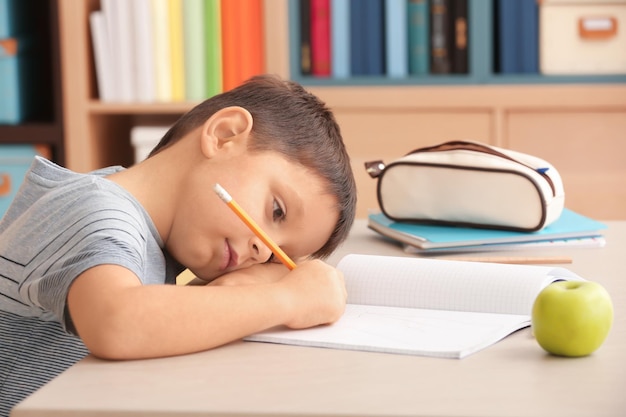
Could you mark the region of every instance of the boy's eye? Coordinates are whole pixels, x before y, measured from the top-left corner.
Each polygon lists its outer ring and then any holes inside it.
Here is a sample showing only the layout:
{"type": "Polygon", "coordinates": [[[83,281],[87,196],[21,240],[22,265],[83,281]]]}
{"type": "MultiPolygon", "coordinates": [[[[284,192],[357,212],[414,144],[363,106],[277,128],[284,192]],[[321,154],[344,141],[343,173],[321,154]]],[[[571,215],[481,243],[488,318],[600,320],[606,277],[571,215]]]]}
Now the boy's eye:
{"type": "Polygon", "coordinates": [[[273,200],[273,207],[272,212],[274,221],[280,221],[278,222],[285,220],[285,213],[283,209],[280,205],[277,200],[273,200]]]}

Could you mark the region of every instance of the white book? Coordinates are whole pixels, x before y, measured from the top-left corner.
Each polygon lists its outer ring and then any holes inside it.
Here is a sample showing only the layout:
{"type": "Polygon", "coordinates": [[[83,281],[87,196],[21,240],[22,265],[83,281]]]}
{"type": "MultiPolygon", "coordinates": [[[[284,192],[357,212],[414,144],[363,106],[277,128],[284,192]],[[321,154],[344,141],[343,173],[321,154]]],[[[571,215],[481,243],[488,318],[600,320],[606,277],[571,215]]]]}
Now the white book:
{"type": "Polygon", "coordinates": [[[134,59],[133,36],[131,26],[131,2],[127,0],[102,0],[102,10],[104,14],[108,29],[111,48],[112,61],[118,85],[117,91],[118,95],[117,100],[125,102],[130,102],[136,100],[135,89],[134,71],[133,67],[134,63],[134,59]]]}
{"type": "Polygon", "coordinates": [[[90,13],[90,29],[94,54],[98,92],[100,100],[109,102],[116,100],[117,96],[115,90],[117,84],[112,67],[111,50],[106,22],[102,11],[97,10],[90,13]]]}
{"type": "Polygon", "coordinates": [[[460,359],[496,343],[515,331],[530,325],[530,316],[535,298],[544,287],[557,280],[584,280],[567,269],[530,265],[497,264],[352,254],[343,258],[337,266],[344,273],[348,294],[348,302],[345,313],[340,320],[331,325],[299,330],[277,327],[248,337],[244,340],[295,345],[460,359]]]}
{"type": "Polygon", "coordinates": [[[151,4],[153,31],[153,36],[154,64],[156,72],[155,80],[156,82],[156,97],[157,101],[166,102],[171,102],[173,97],[172,82],[170,36],[170,28],[168,14],[168,0],[152,0],[151,4]]]}
{"type": "Polygon", "coordinates": [[[133,0],[129,2],[132,6],[132,23],[134,45],[133,49],[135,52],[133,57],[135,74],[134,79],[136,83],[136,99],[141,102],[154,102],[156,99],[156,80],[155,82],[156,70],[154,64],[153,32],[152,23],[151,0],[133,0]]]}

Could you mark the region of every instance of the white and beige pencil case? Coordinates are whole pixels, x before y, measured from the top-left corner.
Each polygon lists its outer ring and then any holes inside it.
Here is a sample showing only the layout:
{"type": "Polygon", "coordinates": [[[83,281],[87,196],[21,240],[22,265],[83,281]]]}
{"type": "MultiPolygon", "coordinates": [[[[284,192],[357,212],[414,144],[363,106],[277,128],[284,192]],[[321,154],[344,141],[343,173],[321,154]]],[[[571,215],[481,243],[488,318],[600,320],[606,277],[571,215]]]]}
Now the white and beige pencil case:
{"type": "Polygon", "coordinates": [[[386,165],[380,160],[365,163],[369,175],[378,179],[377,196],[381,211],[392,220],[437,224],[492,228],[521,231],[538,231],[559,218],[564,206],[564,190],[562,180],[556,168],[546,161],[534,156],[472,141],[452,141],[429,147],[417,149],[386,165]]]}

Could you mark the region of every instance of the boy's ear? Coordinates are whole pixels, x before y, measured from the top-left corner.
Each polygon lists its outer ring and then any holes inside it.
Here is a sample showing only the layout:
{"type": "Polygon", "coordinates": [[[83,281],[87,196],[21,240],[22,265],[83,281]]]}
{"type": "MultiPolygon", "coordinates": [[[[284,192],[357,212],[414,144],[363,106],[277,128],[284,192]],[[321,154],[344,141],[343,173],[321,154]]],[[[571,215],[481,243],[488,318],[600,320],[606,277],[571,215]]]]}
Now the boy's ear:
{"type": "Polygon", "coordinates": [[[201,149],[203,154],[207,157],[211,157],[217,152],[222,149],[229,149],[235,146],[241,146],[246,147],[249,135],[251,131],[253,123],[252,116],[248,110],[238,106],[234,106],[221,109],[215,113],[203,124],[201,132],[201,149]]]}

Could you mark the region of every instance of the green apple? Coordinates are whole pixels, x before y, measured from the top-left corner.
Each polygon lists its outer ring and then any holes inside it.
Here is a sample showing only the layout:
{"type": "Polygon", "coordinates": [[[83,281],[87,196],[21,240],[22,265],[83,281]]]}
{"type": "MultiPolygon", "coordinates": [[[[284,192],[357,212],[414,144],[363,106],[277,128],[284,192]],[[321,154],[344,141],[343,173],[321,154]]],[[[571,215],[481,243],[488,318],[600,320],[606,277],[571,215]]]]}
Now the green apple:
{"type": "Polygon", "coordinates": [[[613,306],[608,292],[599,283],[588,281],[558,281],[547,286],[538,295],[533,305],[531,319],[534,336],[541,347],[550,353],[561,356],[576,357],[589,355],[602,345],[613,323],[613,306]]]}

